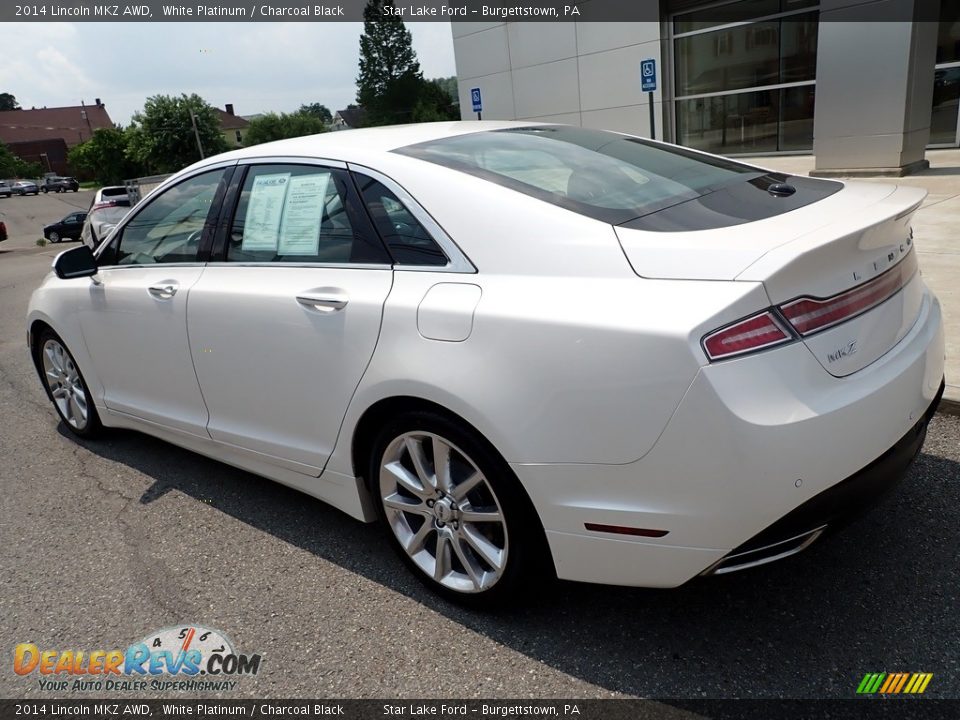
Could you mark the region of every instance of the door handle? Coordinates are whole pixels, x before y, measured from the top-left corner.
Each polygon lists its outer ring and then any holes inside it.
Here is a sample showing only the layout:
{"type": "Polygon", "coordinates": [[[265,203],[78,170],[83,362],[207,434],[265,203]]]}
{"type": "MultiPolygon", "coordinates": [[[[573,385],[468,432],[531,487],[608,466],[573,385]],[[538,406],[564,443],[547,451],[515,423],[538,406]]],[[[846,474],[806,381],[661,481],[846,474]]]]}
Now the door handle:
{"type": "Polygon", "coordinates": [[[171,299],[176,293],[179,286],[175,281],[167,281],[161,284],[149,286],[148,291],[154,298],[161,299],[171,299]]]}
{"type": "Polygon", "coordinates": [[[345,293],[338,291],[329,291],[331,292],[313,293],[307,293],[296,296],[296,300],[302,305],[308,308],[327,314],[333,313],[341,310],[348,304],[348,297],[345,293]]]}

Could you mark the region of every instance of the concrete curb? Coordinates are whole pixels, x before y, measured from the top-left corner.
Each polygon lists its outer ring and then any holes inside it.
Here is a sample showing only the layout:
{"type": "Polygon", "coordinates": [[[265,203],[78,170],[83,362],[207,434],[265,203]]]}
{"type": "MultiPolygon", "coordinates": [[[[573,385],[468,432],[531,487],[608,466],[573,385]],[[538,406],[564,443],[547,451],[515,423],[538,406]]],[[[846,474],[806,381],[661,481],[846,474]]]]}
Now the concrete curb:
{"type": "Polygon", "coordinates": [[[947,415],[960,416],[960,400],[952,398],[943,397],[938,405],[937,412],[947,415]]]}

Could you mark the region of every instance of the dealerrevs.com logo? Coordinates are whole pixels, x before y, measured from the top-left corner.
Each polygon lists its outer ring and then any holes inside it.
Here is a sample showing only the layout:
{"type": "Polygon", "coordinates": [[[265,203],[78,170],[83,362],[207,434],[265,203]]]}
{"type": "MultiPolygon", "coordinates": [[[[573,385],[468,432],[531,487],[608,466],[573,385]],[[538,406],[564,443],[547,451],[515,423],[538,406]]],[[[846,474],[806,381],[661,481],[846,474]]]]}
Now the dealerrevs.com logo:
{"type": "Polygon", "coordinates": [[[240,654],[222,632],[197,625],[183,625],[154,632],[123,650],[62,650],[41,648],[32,643],[22,643],[15,646],[13,670],[19,676],[36,676],[40,690],[55,692],[74,691],[83,692],[124,691],[229,691],[236,687],[240,676],[255,676],[260,670],[261,654],[240,654]]]}

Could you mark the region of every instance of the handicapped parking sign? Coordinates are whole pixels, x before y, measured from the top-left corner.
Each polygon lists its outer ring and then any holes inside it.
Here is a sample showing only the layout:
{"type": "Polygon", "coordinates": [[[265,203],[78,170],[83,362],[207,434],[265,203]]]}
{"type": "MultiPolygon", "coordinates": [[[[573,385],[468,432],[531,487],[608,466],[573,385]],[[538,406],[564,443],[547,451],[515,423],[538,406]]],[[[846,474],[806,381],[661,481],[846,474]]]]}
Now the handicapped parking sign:
{"type": "Polygon", "coordinates": [[[482,105],[481,92],[480,88],[472,88],[470,92],[471,92],[472,107],[474,112],[482,112],[482,105]]]}
{"type": "Polygon", "coordinates": [[[653,92],[657,89],[656,70],[656,63],[655,59],[646,59],[641,61],[640,67],[641,71],[641,83],[643,92],[653,92]]]}

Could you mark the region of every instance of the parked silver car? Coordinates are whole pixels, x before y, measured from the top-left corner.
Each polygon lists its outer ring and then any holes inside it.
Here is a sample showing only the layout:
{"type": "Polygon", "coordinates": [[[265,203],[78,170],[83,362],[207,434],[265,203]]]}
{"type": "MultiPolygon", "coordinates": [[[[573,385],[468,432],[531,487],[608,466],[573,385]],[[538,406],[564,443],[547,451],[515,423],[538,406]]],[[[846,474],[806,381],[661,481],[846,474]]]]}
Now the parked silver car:
{"type": "Polygon", "coordinates": [[[30,194],[38,195],[40,191],[38,185],[31,181],[18,181],[13,184],[12,189],[14,194],[22,196],[30,194]]]}

